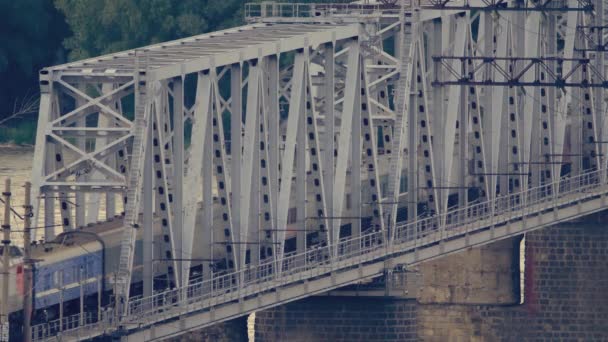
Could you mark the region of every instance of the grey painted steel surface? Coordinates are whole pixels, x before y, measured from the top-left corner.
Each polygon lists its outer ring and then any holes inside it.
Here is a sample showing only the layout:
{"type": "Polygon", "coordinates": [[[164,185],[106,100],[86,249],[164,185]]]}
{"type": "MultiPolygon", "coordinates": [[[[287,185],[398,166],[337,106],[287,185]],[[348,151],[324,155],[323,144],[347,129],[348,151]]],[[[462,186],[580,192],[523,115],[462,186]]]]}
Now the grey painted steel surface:
{"type": "MultiPolygon", "coordinates": [[[[41,101],[33,177],[37,219],[44,220],[46,238],[52,238],[57,222],[65,231],[99,219],[98,207],[115,214],[124,205],[125,227],[116,280],[116,301],[97,323],[82,317],[52,324],[73,327],[62,332],[62,339],[84,338],[118,330],[133,338],[160,339],[378,275],[386,268],[399,263],[409,265],[604,209],[606,202],[606,112],[604,59],[589,54],[598,50],[586,29],[587,23],[606,24],[604,3],[591,12],[586,2],[572,0],[544,15],[545,8],[523,8],[516,2],[504,2],[509,11],[467,11],[461,2],[402,3],[398,6],[360,5],[251,4],[246,7],[246,17],[253,24],[44,69],[41,74],[41,101]],[[145,298],[131,298],[129,291],[138,230],[144,228],[147,243],[153,240],[150,216],[160,217],[162,236],[159,248],[144,248],[144,258],[156,262],[145,270],[145,298]],[[165,288],[155,292],[151,278],[161,276],[166,280],[165,288]],[[204,280],[190,283],[193,273],[198,267],[204,280]]],[[[49,324],[32,327],[35,340],[48,339],[54,329],[49,324]]],[[[472,7],[493,6],[471,0],[472,7]]]]}
{"type": "MultiPolygon", "coordinates": [[[[310,250],[304,253],[285,257],[282,261],[284,267],[282,273],[265,273],[274,263],[267,263],[256,268],[234,273],[191,284],[186,291],[187,297],[179,297],[183,291],[179,289],[130,302],[128,318],[120,323],[129,339],[140,340],[153,340],[177,336],[189,330],[201,328],[221,321],[333,289],[382,274],[387,264],[399,264],[412,265],[463,250],[590,214],[604,209],[608,203],[608,184],[600,184],[602,171],[565,179],[504,198],[459,209],[412,223],[398,224],[392,246],[382,243],[383,235],[379,232],[343,240],[338,243],[339,254],[334,262],[326,261],[321,250],[310,250]],[[560,186],[561,196],[546,196],[552,186],[560,186]],[[244,278],[246,282],[237,285],[234,279],[244,278]]],[[[112,321],[111,313],[104,322],[90,325],[88,329],[75,329],[63,332],[62,337],[66,341],[90,338],[102,334],[117,323],[112,321]]]]}

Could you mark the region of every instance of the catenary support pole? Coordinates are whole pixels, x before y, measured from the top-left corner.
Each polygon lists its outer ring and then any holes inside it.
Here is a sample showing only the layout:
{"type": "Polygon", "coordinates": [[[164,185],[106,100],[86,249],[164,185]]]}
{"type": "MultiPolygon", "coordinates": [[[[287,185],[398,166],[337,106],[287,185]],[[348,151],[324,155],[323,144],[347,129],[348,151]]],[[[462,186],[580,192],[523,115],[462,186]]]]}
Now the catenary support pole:
{"type": "Polygon", "coordinates": [[[59,288],[59,331],[63,331],[64,315],[64,286],[63,282],[64,278],[64,272],[65,271],[61,270],[57,273],[59,280],[58,278],[59,288]]]}
{"type": "Polygon", "coordinates": [[[31,202],[31,182],[26,182],[24,187],[25,189],[25,195],[24,208],[25,212],[24,219],[24,233],[23,237],[24,251],[23,267],[24,281],[24,296],[23,300],[24,306],[24,324],[23,333],[24,341],[29,342],[31,341],[31,323],[33,303],[32,301],[33,297],[32,270],[31,247],[31,219],[33,215],[33,208],[31,202]]]}
{"type": "Polygon", "coordinates": [[[10,242],[10,213],[11,207],[10,203],[11,195],[11,181],[8,177],[5,182],[5,189],[2,194],[4,198],[4,218],[2,226],[3,234],[3,238],[2,243],[3,247],[2,252],[3,257],[2,272],[2,291],[0,319],[0,336],[2,341],[8,340],[8,303],[9,293],[8,289],[9,285],[10,242]]]}

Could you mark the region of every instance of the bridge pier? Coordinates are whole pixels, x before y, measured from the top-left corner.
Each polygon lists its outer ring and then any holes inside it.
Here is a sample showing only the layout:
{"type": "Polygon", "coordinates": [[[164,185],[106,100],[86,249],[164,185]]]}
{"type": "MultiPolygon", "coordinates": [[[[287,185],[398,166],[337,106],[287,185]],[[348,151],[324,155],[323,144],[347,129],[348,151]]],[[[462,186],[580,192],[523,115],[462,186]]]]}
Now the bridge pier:
{"type": "Polygon", "coordinates": [[[419,265],[418,269],[422,277],[418,290],[398,297],[394,290],[387,296],[366,297],[363,290],[353,292],[353,288],[345,289],[347,297],[336,295],[314,297],[256,313],[256,341],[419,341],[514,341],[536,339],[557,340],[606,340],[608,336],[608,265],[604,261],[608,255],[608,230],[597,216],[585,221],[563,224],[530,233],[526,236],[524,286],[519,289],[519,276],[517,239],[506,240],[419,265]],[[523,290],[523,304],[519,297],[523,290]]]}
{"type": "Polygon", "coordinates": [[[248,342],[248,321],[247,323],[248,316],[243,316],[208,327],[200,330],[190,332],[175,338],[167,340],[173,342],[248,342]]]}

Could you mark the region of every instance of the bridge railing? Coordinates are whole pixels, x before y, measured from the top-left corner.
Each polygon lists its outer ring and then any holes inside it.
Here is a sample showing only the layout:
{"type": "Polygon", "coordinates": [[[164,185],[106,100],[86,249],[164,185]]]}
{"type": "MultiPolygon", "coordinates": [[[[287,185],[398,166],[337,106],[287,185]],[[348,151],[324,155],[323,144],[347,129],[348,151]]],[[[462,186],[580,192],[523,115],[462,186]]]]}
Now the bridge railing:
{"type": "Polygon", "coordinates": [[[534,211],[538,205],[547,204],[557,205],[556,200],[570,194],[577,193],[582,193],[595,188],[600,184],[602,170],[596,170],[572,177],[564,177],[548,184],[504,196],[497,197],[492,200],[472,205],[465,208],[456,209],[447,213],[437,215],[414,222],[396,225],[396,239],[400,242],[406,242],[412,240],[419,240],[424,244],[424,239],[432,234],[435,239],[435,233],[443,233],[443,238],[462,233],[462,229],[474,223],[479,224],[486,220],[506,220],[508,216],[524,216],[526,211],[534,211]],[[560,189],[555,194],[555,188],[560,189]]]}
{"type": "Polygon", "coordinates": [[[245,16],[246,20],[251,20],[255,18],[259,18],[276,17],[287,18],[310,17],[314,14],[314,4],[298,3],[284,3],[263,2],[259,3],[245,3],[245,16]]]}
{"type": "Polygon", "coordinates": [[[273,260],[269,260],[257,266],[251,266],[243,270],[190,284],[186,289],[174,289],[148,297],[130,300],[127,317],[132,321],[138,321],[157,314],[161,314],[172,307],[181,307],[205,301],[213,302],[213,299],[228,294],[247,293],[251,291],[256,293],[260,286],[289,278],[295,275],[302,274],[308,271],[321,270],[325,266],[328,270],[333,262],[346,261],[354,257],[376,251],[382,244],[384,233],[379,231],[352,238],[341,239],[338,244],[339,255],[334,261],[330,256],[330,245],[322,246],[297,254],[290,255],[282,259],[283,268],[278,273],[276,267],[277,263],[273,260]],[[239,279],[243,279],[243,283],[239,284],[239,279]]]}
{"type": "MultiPolygon", "coordinates": [[[[186,290],[176,289],[145,298],[130,301],[128,315],[131,319],[149,317],[174,307],[207,301],[212,302],[214,298],[229,294],[256,292],[264,285],[272,286],[281,280],[313,270],[324,272],[335,262],[342,262],[380,250],[386,249],[383,232],[374,232],[356,237],[343,238],[338,242],[336,258],[331,258],[331,245],[314,248],[299,254],[289,255],[280,260],[281,270],[277,270],[277,263],[273,260],[266,261],[257,266],[250,266],[243,270],[190,284],[186,290]]],[[[415,242],[412,249],[434,242],[438,239],[444,238],[474,230],[488,220],[504,219],[525,215],[526,211],[537,211],[533,207],[548,203],[555,204],[556,199],[573,193],[580,193],[598,187],[600,179],[600,171],[594,171],[577,176],[564,178],[551,183],[470,206],[397,226],[395,243],[415,242]],[[559,187],[559,196],[553,196],[555,187],[559,187]],[[472,225],[471,230],[466,229],[467,225],[472,225]]]]}
{"type": "Polygon", "coordinates": [[[98,312],[83,312],[83,315],[77,314],[64,317],[63,318],[32,326],[31,332],[32,340],[38,340],[50,336],[54,336],[66,332],[77,329],[83,326],[92,324],[98,322],[98,312]]]}
{"type": "MultiPolygon", "coordinates": [[[[343,238],[334,245],[321,245],[301,253],[285,255],[281,260],[267,260],[256,266],[251,266],[233,273],[219,275],[207,280],[197,279],[185,288],[174,289],[155,294],[150,297],[131,299],[128,306],[127,316],[120,322],[115,321],[115,317],[110,310],[97,325],[104,327],[128,323],[145,324],[152,323],[160,317],[172,317],[176,312],[181,313],[189,312],[194,308],[209,307],[252,294],[259,293],[287,283],[305,279],[331,271],[338,264],[342,268],[356,265],[364,260],[368,260],[385,256],[396,251],[403,252],[433,244],[440,240],[502,224],[508,221],[564,205],[597,194],[604,170],[597,170],[577,176],[562,178],[551,183],[526,190],[438,215],[403,224],[396,224],[396,235],[393,244],[394,250],[388,249],[383,231],[377,231],[354,237],[343,238]],[[334,247],[337,252],[335,256],[331,257],[334,247]]],[[[56,327],[36,328],[40,335],[51,336],[50,332],[58,332],[56,327]]]]}
{"type": "MultiPolygon", "coordinates": [[[[254,21],[258,19],[269,18],[302,18],[325,17],[344,15],[367,15],[385,13],[388,11],[398,13],[399,6],[378,3],[370,4],[363,4],[351,3],[348,0],[343,3],[296,3],[264,1],[262,2],[245,4],[245,19],[248,21],[254,21]]],[[[406,6],[410,6],[410,1],[408,0],[406,6]]]]}

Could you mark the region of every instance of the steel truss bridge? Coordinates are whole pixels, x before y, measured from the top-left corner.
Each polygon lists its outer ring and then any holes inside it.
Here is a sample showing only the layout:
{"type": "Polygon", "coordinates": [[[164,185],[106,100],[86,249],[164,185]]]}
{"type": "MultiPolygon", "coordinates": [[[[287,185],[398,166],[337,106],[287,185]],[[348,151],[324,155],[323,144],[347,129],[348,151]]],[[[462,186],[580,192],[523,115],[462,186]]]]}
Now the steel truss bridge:
{"type": "Polygon", "coordinates": [[[37,201],[36,220],[45,227],[45,238],[114,217],[123,207],[124,230],[114,277],[114,301],[99,313],[33,326],[34,340],[78,340],[110,333],[136,340],[162,339],[377,276],[397,265],[411,265],[603,210],[608,203],[605,38],[606,4],[600,1],[555,1],[432,1],[427,3],[327,4],[258,3],[245,5],[248,25],[43,69],[40,75],[41,96],[33,178],[37,201]],[[143,260],[143,295],[131,295],[135,258],[143,260]],[[166,278],[166,288],[154,288],[154,277],[166,278]],[[202,268],[202,277],[193,277],[194,266],[202,268]]]}

